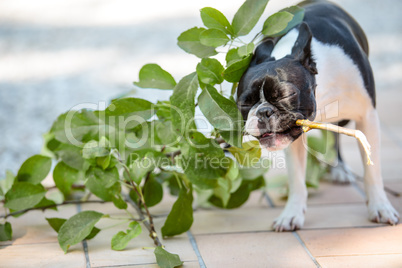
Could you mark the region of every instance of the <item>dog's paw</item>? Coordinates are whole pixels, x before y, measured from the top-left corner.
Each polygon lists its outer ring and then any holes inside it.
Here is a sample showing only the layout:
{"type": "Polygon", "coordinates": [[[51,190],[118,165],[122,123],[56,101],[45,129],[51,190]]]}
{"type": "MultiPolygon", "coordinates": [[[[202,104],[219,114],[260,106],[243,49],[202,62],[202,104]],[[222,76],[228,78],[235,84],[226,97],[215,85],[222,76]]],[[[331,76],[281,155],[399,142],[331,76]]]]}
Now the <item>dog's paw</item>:
{"type": "Polygon", "coordinates": [[[301,228],[304,224],[304,220],[305,208],[300,207],[302,208],[292,209],[285,209],[277,219],[276,218],[272,226],[272,227],[276,232],[291,231],[297,230],[301,228]]]}
{"type": "Polygon", "coordinates": [[[399,222],[399,218],[400,218],[399,214],[388,201],[386,202],[369,202],[368,206],[369,216],[370,221],[380,223],[387,223],[393,225],[397,224],[399,222]]]}
{"type": "Polygon", "coordinates": [[[339,161],[338,165],[334,167],[331,168],[330,173],[324,178],[334,183],[343,184],[348,184],[355,181],[355,176],[351,170],[344,162],[340,161],[339,161]]]}

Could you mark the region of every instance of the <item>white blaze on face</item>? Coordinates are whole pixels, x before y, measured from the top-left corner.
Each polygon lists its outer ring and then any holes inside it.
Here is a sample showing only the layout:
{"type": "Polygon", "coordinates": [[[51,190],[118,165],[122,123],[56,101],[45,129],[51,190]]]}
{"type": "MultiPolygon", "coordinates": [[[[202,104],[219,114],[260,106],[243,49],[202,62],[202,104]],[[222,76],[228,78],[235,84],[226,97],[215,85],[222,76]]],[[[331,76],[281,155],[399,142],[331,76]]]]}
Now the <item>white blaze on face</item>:
{"type": "Polygon", "coordinates": [[[249,134],[256,137],[260,136],[261,134],[258,127],[258,121],[257,112],[260,107],[267,102],[265,98],[263,90],[264,88],[265,80],[264,80],[260,88],[260,100],[261,104],[259,105],[254,105],[250,111],[249,111],[245,127],[245,131],[249,134]]]}
{"type": "Polygon", "coordinates": [[[260,105],[256,105],[249,111],[245,127],[245,131],[250,135],[257,137],[261,135],[261,134],[258,127],[258,118],[256,114],[257,110],[259,109],[260,105]]]}

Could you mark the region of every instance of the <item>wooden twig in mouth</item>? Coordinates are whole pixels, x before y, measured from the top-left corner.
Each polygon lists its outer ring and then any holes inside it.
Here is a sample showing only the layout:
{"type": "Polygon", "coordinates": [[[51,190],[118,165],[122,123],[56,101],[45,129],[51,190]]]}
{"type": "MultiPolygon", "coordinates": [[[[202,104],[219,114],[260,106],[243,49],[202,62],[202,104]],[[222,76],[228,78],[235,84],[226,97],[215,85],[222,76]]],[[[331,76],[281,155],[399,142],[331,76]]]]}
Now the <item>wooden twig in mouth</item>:
{"type": "Polygon", "coordinates": [[[312,129],[319,129],[326,130],[354,137],[355,138],[359,141],[363,148],[366,154],[367,158],[367,165],[374,165],[370,157],[371,153],[371,147],[366,137],[362,132],[358,130],[350,129],[327,123],[322,123],[314,122],[307,120],[300,120],[300,119],[296,121],[296,125],[301,126],[302,126],[304,132],[307,132],[312,129]]]}

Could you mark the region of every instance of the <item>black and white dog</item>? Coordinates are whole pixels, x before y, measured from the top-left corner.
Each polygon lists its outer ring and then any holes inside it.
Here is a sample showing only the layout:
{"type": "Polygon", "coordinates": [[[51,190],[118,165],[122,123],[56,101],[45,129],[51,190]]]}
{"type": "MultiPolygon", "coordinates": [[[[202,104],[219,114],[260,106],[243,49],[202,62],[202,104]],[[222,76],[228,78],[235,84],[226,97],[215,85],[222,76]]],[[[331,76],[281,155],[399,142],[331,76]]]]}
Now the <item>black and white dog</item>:
{"type": "MultiPolygon", "coordinates": [[[[370,221],[393,224],[398,223],[399,215],[387,199],[383,186],[380,161],[380,130],[375,98],[375,86],[371,67],[368,58],[368,43],[363,31],[355,20],[337,5],[326,1],[305,1],[300,4],[305,10],[304,21],[282,37],[265,39],[256,49],[251,63],[238,85],[237,100],[238,106],[246,122],[246,132],[259,139],[261,145],[271,151],[285,149],[289,178],[289,197],[283,212],[275,221],[273,226],[276,231],[288,231],[297,229],[303,226],[306,207],[307,191],[305,184],[306,164],[307,153],[301,128],[294,123],[298,119],[305,119],[344,124],[351,120],[356,121],[356,127],[364,133],[372,146],[372,158],[374,166],[365,165],[364,180],[370,221]]],[[[330,171],[334,180],[348,182],[354,177],[341,159],[338,151],[339,164],[330,171]]],[[[362,151],[362,158],[365,159],[365,155],[362,151]]]]}

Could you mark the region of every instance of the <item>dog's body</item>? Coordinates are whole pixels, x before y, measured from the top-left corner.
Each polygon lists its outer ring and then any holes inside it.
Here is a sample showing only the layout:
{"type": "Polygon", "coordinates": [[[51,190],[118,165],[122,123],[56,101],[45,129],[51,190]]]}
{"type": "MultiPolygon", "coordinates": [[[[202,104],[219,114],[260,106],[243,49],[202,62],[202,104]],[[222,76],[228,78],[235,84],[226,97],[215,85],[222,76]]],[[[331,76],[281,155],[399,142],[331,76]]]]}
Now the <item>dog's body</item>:
{"type": "MultiPolygon", "coordinates": [[[[378,115],[375,109],[375,86],[372,72],[368,59],[368,43],[363,31],[354,19],[338,6],[326,1],[307,1],[300,4],[306,10],[303,23],[291,30],[284,37],[265,39],[256,49],[252,62],[240,81],[237,96],[238,105],[246,122],[246,132],[258,138],[262,146],[270,150],[280,150],[287,147],[286,154],[289,173],[289,198],[285,209],[274,223],[274,228],[278,231],[300,229],[304,222],[307,194],[305,183],[306,148],[301,128],[295,125],[296,119],[306,119],[343,124],[349,120],[355,121],[358,129],[365,133],[372,147],[372,158],[375,166],[365,166],[365,173],[364,177],[370,220],[393,224],[398,221],[399,216],[388,200],[383,188],[380,160],[380,131],[378,115]]],[[[339,164],[330,171],[334,180],[346,182],[352,180],[352,175],[339,155],[339,164]]]]}

